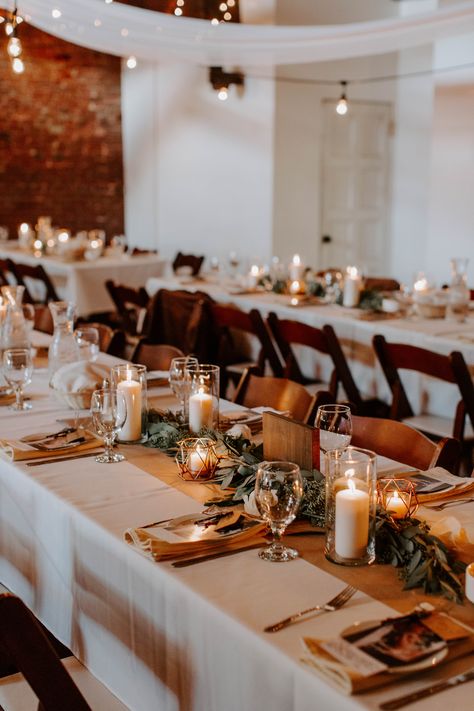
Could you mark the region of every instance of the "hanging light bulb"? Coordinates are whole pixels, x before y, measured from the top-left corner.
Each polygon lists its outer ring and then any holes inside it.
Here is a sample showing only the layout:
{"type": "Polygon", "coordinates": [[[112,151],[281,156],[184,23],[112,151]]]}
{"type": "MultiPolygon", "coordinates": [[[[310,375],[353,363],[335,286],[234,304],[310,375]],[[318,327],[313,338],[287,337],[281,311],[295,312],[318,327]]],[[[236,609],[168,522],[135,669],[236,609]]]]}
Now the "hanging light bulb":
{"type": "Polygon", "coordinates": [[[340,98],[336,106],[336,111],[340,116],[347,114],[349,108],[346,93],[347,81],[341,81],[342,93],[340,98]]]}
{"type": "Polygon", "coordinates": [[[132,55],[130,56],[129,56],[126,62],[127,67],[130,69],[134,69],[136,68],[138,63],[136,57],[132,55]]]}
{"type": "Polygon", "coordinates": [[[7,36],[11,36],[13,34],[14,30],[14,26],[12,22],[7,22],[5,26],[5,32],[7,36]]]}
{"type": "Polygon", "coordinates": [[[220,88],[217,95],[219,100],[222,101],[224,101],[228,99],[228,88],[224,86],[220,88]]]}
{"type": "Polygon", "coordinates": [[[24,63],[22,59],[18,57],[14,57],[12,61],[12,68],[15,73],[19,74],[23,73],[25,68],[24,63]]]}
{"type": "Polygon", "coordinates": [[[19,38],[15,36],[11,36],[7,44],[7,51],[10,57],[14,58],[20,56],[22,52],[22,47],[21,42],[19,38]]]}

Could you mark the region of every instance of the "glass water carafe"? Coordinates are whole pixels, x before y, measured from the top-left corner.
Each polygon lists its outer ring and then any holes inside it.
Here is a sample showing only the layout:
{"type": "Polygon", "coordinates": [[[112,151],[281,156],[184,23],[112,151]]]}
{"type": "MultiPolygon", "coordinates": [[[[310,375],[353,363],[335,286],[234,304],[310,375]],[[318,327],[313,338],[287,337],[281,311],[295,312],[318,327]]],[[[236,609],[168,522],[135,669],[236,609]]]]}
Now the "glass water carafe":
{"type": "Polygon", "coordinates": [[[54,374],[60,367],[80,360],[79,349],[73,333],[75,312],[75,305],[71,302],[65,301],[49,302],[49,307],[53,317],[54,329],[53,337],[49,348],[48,361],[48,374],[50,383],[54,374]]]}
{"type": "Polygon", "coordinates": [[[22,301],[25,287],[21,285],[10,285],[1,287],[3,307],[2,312],[1,337],[1,346],[3,350],[13,348],[30,348],[30,342],[27,324],[23,312],[22,301]]]}
{"type": "Polygon", "coordinates": [[[446,317],[451,320],[459,322],[463,322],[466,318],[469,309],[470,291],[467,285],[467,269],[469,258],[455,258],[450,260],[451,270],[451,283],[449,289],[449,296],[446,317]]]}

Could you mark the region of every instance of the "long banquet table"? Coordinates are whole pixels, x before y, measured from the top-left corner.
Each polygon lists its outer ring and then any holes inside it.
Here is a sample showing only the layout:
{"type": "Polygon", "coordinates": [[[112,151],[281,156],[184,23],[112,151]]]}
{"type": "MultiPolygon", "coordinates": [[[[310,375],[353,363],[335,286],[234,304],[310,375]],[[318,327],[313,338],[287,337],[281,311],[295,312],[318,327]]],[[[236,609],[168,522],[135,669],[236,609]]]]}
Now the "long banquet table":
{"type": "Polygon", "coordinates": [[[110,279],[118,283],[133,287],[143,286],[149,278],[158,277],[163,273],[166,261],[157,254],[146,254],[131,256],[125,254],[120,256],[108,255],[103,256],[94,261],[65,261],[58,257],[48,256],[36,257],[19,249],[16,243],[0,245],[0,258],[4,259],[9,258],[21,264],[33,265],[42,264],[52,281],[60,297],[76,303],[76,315],[84,317],[114,309],[114,305],[105,287],[105,281],[110,279]]]}
{"type": "MultiPolygon", "coordinates": [[[[414,319],[371,316],[367,318],[365,313],[359,309],[348,309],[337,305],[317,304],[290,306],[290,297],[266,292],[238,293],[226,284],[207,279],[181,280],[176,277],[162,276],[149,279],[146,285],[147,291],[152,295],[160,288],[204,291],[219,303],[231,303],[245,311],[256,308],[266,317],[270,311],[275,311],[280,318],[293,319],[320,328],[327,323],[332,325],[340,339],[349,361],[355,379],[362,393],[389,401],[389,390],[382,372],[375,358],[371,343],[374,334],[383,334],[388,341],[401,342],[426,348],[444,354],[457,350],[461,351],[474,372],[474,311],[470,315],[465,323],[456,323],[443,319],[414,319]]],[[[404,372],[402,378],[410,395],[410,401],[416,411],[442,416],[454,413],[456,403],[459,399],[459,392],[455,386],[430,379],[414,373],[404,372]]],[[[297,350],[306,374],[318,376],[328,382],[332,366],[330,359],[302,347],[297,350]]]]}
{"type": "MultiPolygon", "coordinates": [[[[406,612],[424,597],[412,591],[403,592],[394,570],[386,565],[353,570],[333,565],[324,559],[322,535],[305,535],[293,541],[304,557],[280,566],[259,560],[255,549],[176,570],[170,563],[154,563],[123,541],[124,530],[154,521],[200,510],[213,491],[208,484],[185,483],[177,477],[174,461],[158,451],[139,446],[122,446],[128,460],[115,465],[100,465],[92,458],[28,467],[26,463],[0,461],[0,581],[19,594],[54,634],[69,647],[125,704],[136,711],[211,711],[256,710],[289,711],[375,709],[381,701],[469,667],[469,659],[463,659],[394,686],[355,697],[346,697],[299,662],[302,634],[329,638],[356,621],[382,619],[397,610],[406,612]],[[328,600],[342,588],[344,581],[353,583],[361,590],[341,611],[316,617],[271,636],[262,633],[263,626],[305,607],[328,600]]],[[[0,407],[1,438],[16,437],[50,428],[59,418],[71,416],[48,392],[45,372],[37,371],[28,390],[34,409],[25,414],[0,407]]],[[[474,690],[474,681],[416,705],[418,711],[444,709],[447,702],[464,709],[474,690]]],[[[468,602],[463,606],[435,599],[441,608],[472,624],[474,620],[474,606],[468,602]]],[[[165,388],[151,391],[153,405],[167,408],[171,397],[165,388]]],[[[471,519],[472,505],[462,505],[467,523],[471,519]]],[[[468,530],[474,538],[473,522],[468,530]]]]}

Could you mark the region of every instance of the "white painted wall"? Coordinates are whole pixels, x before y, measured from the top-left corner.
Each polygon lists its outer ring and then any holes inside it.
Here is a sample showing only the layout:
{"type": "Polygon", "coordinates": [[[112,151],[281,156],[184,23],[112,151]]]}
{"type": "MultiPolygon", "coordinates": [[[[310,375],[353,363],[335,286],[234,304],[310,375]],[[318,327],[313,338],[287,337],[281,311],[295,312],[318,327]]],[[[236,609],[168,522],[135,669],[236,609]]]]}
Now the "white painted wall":
{"type": "MultiPolygon", "coordinates": [[[[168,257],[180,249],[224,257],[231,249],[262,260],[275,253],[285,259],[298,250],[308,262],[317,266],[321,233],[320,228],[322,100],[339,98],[339,87],[269,81],[247,76],[243,96],[232,95],[227,102],[219,102],[209,84],[206,69],[173,65],[163,66],[141,64],[133,71],[123,70],[123,118],[126,189],[126,230],[131,244],[157,247],[168,257]]],[[[474,229],[473,208],[474,162],[472,152],[472,95],[466,90],[445,90],[443,81],[455,81],[456,73],[436,75],[436,92],[431,77],[349,86],[349,98],[371,101],[388,101],[394,104],[392,199],[387,273],[409,282],[414,271],[427,267],[439,280],[446,280],[449,256],[473,253],[470,241],[474,229]]],[[[242,5],[246,21],[269,21],[274,13],[281,24],[303,14],[307,21],[341,22],[398,12],[415,12],[437,4],[434,0],[407,3],[349,2],[345,0],[322,0],[316,4],[301,0],[248,0],[242,5]]],[[[424,47],[400,53],[356,60],[278,68],[278,76],[340,80],[404,73],[432,66],[432,48],[424,47]]],[[[445,41],[436,45],[435,66],[474,61],[474,38],[465,38],[464,43],[445,41]]],[[[462,80],[474,85],[469,72],[462,80]]]]}

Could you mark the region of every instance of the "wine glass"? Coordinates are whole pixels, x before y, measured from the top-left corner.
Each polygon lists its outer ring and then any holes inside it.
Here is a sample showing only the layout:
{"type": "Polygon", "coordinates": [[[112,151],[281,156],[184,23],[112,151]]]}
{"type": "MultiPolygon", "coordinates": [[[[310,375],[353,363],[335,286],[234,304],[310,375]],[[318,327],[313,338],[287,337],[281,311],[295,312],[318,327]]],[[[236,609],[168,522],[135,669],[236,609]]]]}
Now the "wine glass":
{"type": "Polygon", "coordinates": [[[22,348],[13,348],[11,349],[6,349],[3,354],[3,374],[6,381],[14,390],[16,398],[16,402],[10,408],[20,411],[28,410],[32,407],[30,403],[23,402],[23,388],[32,381],[33,365],[30,349],[22,348]]]}
{"type": "Polygon", "coordinates": [[[125,422],[127,413],[126,401],[123,393],[119,390],[111,388],[105,388],[94,391],[91,401],[91,412],[93,424],[97,434],[104,439],[105,451],[96,457],[95,461],[101,463],[108,463],[119,462],[125,459],[124,455],[118,452],[113,452],[113,444],[117,434],[123,426],[125,422]]]}
{"type": "Polygon", "coordinates": [[[93,362],[97,359],[99,352],[99,333],[96,327],[83,327],[75,329],[74,336],[79,349],[79,354],[80,360],[90,361],[93,362]]]}
{"type": "Polygon", "coordinates": [[[31,336],[34,329],[35,321],[35,309],[33,305],[29,303],[22,304],[23,315],[25,320],[26,329],[29,341],[31,341],[31,336]]]}
{"type": "Polygon", "coordinates": [[[190,368],[198,366],[198,359],[192,356],[185,356],[173,358],[170,365],[169,374],[169,381],[170,387],[174,395],[180,401],[184,421],[186,421],[186,406],[187,398],[190,382],[187,371],[190,368]]]}
{"type": "Polygon", "coordinates": [[[291,462],[277,461],[270,461],[261,463],[257,472],[255,490],[255,502],[263,518],[270,526],[273,536],[273,541],[268,547],[260,551],[259,555],[262,559],[274,562],[285,562],[298,557],[298,552],[294,549],[283,546],[281,540],[286,528],[294,519],[303,495],[303,481],[299,466],[291,462]]]}
{"type": "Polygon", "coordinates": [[[333,451],[343,452],[350,443],[352,434],[352,423],[351,412],[349,406],[336,404],[321,405],[317,411],[315,422],[315,427],[319,429],[320,433],[320,448],[322,452],[333,451]]]}

